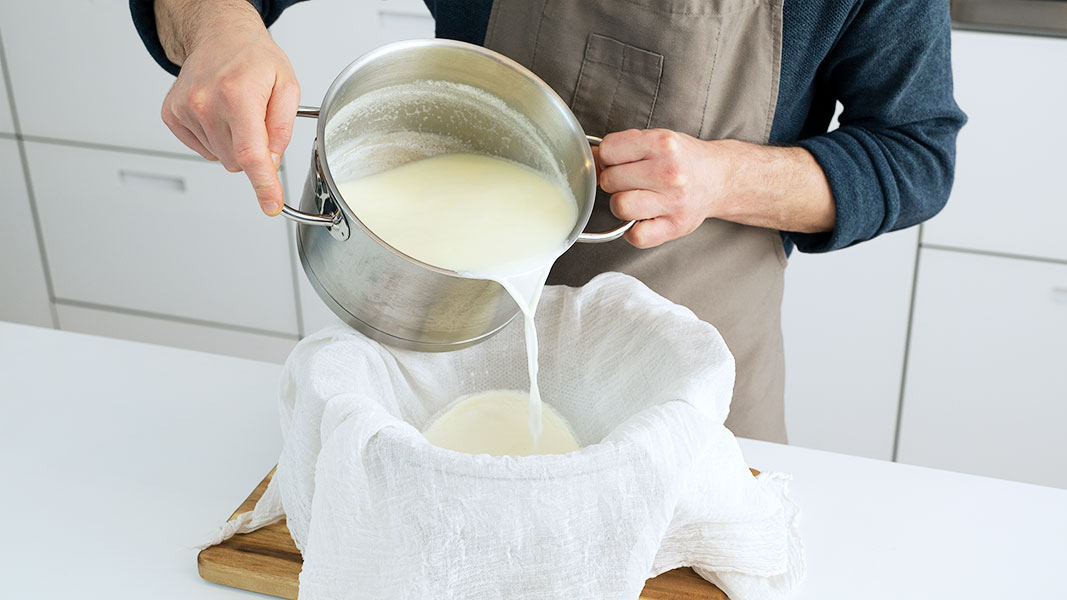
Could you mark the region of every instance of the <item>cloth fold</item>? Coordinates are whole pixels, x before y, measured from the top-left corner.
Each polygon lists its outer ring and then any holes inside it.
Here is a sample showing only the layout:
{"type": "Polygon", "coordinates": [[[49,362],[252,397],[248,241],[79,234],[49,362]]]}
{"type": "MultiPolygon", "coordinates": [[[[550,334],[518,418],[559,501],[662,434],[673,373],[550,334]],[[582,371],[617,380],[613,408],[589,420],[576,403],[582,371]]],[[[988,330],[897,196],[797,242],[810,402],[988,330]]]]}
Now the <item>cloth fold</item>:
{"type": "Polygon", "coordinates": [[[805,563],[797,525],[798,511],[786,492],[787,475],[768,473],[752,478],[735,439],[725,425],[734,380],[733,359],[716,329],[626,275],[608,272],[580,288],[546,287],[537,316],[543,397],[569,422],[583,448],[570,454],[514,457],[463,454],[434,447],[419,433],[458,396],[493,389],[526,389],[527,381],[522,322],[516,321],[488,341],[462,351],[434,354],[386,348],[339,323],[301,341],[286,363],[280,397],[284,446],[271,487],[250,516],[242,515],[219,531],[212,541],[261,525],[281,507],[305,563],[300,578],[301,598],[637,599],[648,577],[681,566],[690,566],[736,600],[788,598],[803,573],[805,563]]]}

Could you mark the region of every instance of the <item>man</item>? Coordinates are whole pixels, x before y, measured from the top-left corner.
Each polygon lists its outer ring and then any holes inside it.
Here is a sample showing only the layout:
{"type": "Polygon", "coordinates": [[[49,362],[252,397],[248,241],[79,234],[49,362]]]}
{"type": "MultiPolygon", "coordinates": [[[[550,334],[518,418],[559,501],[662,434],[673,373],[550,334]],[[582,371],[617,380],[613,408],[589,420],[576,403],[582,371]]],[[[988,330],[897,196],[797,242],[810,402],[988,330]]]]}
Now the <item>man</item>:
{"type": "MultiPolygon", "coordinates": [[[[567,100],[588,134],[605,136],[598,152],[601,188],[612,196],[594,213],[594,222],[614,218],[639,221],[621,244],[577,245],[556,263],[549,283],[581,285],[601,271],[627,272],[717,326],[737,359],[737,379],[728,425],[737,435],[784,442],[784,364],[780,320],[784,266],[793,246],[810,253],[839,249],[929,219],[946,203],[953,177],[956,135],[966,119],[952,98],[947,1],[824,0],[427,0],[440,36],[484,45],[528,66],[567,100]],[[844,106],[839,129],[826,133],[837,100],[844,106]]],[[[265,29],[293,0],[130,0],[134,19],[151,54],[178,79],[163,104],[162,120],[190,148],[233,171],[245,171],[266,214],[277,215],[284,200],[276,169],[289,140],[299,96],[295,73],[265,29]]]]}

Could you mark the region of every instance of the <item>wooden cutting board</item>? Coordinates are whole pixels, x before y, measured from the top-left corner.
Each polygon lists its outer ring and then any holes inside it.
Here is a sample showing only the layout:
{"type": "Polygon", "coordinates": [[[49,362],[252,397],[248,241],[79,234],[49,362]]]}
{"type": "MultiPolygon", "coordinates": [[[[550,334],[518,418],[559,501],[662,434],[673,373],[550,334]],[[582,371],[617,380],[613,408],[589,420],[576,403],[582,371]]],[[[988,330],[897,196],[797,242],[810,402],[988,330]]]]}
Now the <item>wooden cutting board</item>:
{"type": "MultiPolygon", "coordinates": [[[[298,579],[302,564],[302,558],[290,536],[286,523],[282,521],[247,534],[240,534],[220,544],[201,551],[198,556],[198,569],[201,577],[207,581],[291,600],[296,600],[298,592],[298,579]]],[[[699,576],[691,568],[681,568],[666,572],[647,581],[639,600],[727,600],[725,594],[699,576]]],[[[235,512],[233,516],[251,510],[264,492],[273,474],[273,469],[235,512]]]]}

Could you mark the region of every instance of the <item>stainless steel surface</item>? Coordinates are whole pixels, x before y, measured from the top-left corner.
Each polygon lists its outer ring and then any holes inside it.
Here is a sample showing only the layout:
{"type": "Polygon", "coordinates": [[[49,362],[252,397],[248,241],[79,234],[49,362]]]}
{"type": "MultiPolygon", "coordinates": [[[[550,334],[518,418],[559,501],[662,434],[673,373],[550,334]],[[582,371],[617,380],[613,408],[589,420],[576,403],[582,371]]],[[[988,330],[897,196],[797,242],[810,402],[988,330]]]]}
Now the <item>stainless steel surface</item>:
{"type": "MultiPolygon", "coordinates": [[[[623,222],[620,226],[606,232],[596,233],[590,233],[584,232],[580,233],[576,241],[583,243],[599,243],[613,241],[623,236],[627,231],[633,227],[636,221],[623,222]]],[[[598,146],[603,142],[602,138],[596,136],[586,135],[587,141],[593,146],[598,146]]]]}
{"type": "Polygon", "coordinates": [[[951,0],[951,13],[954,28],[1013,33],[1067,37],[1067,0],[951,0]]]}
{"type": "MultiPolygon", "coordinates": [[[[351,234],[344,214],[339,210],[335,209],[328,215],[321,215],[316,212],[305,212],[292,207],[287,204],[282,204],[282,216],[289,220],[306,225],[313,225],[327,228],[331,235],[341,241],[348,239],[351,234]]],[[[328,193],[322,182],[322,178],[317,167],[318,163],[314,147],[312,153],[313,170],[315,177],[315,193],[320,196],[318,205],[322,205],[322,201],[328,193]]],[[[318,119],[319,109],[312,107],[300,107],[297,111],[297,116],[305,116],[318,119]]]]}
{"type": "Polygon", "coordinates": [[[283,205],[281,214],[290,220],[307,225],[331,227],[336,225],[340,222],[343,223],[343,218],[338,210],[332,214],[336,215],[337,221],[332,215],[320,215],[305,213],[292,208],[287,205],[283,205]]]}
{"type": "Polygon", "coordinates": [[[362,141],[411,132],[457,139],[483,153],[498,156],[544,171],[547,165],[556,169],[578,203],[579,218],[568,238],[568,246],[579,239],[593,209],[596,185],[592,154],[583,130],[565,103],[544,82],[520,65],[485,48],[448,40],[414,40],[388,45],[368,53],[344,69],[326,93],[319,115],[315,148],[299,209],[308,215],[331,215],[337,210],[352,232],[345,242],[334,238],[325,228],[303,223],[297,227],[300,259],[313,287],[336,314],[365,335],[394,346],[425,351],[454,350],[472,345],[496,333],[520,312],[499,283],[471,278],[415,260],[392,248],[367,228],[345,202],[333,177],[343,165],[342,141],[357,149],[362,141]],[[490,101],[457,105],[439,97],[432,105],[420,105],[407,96],[387,96],[388,118],[367,118],[358,113],[344,115],[343,127],[332,121],[346,105],[388,87],[427,81],[444,81],[490,92],[524,117],[535,133],[533,140],[517,134],[523,127],[490,101]],[[334,131],[344,131],[343,139],[330,138],[334,131]]]}
{"type": "Polygon", "coordinates": [[[614,229],[604,232],[593,233],[589,232],[582,232],[579,236],[576,241],[582,243],[600,243],[613,241],[620,238],[633,227],[636,222],[631,220],[614,229]]]}
{"type": "MultiPolygon", "coordinates": [[[[309,213],[295,209],[283,203],[281,215],[293,221],[304,225],[325,227],[333,237],[341,241],[347,240],[350,235],[350,230],[342,212],[336,209],[329,214],[309,213]]],[[[327,190],[322,181],[320,173],[316,167],[314,171],[315,181],[315,192],[320,198],[319,206],[327,195],[327,190]]],[[[317,118],[319,114],[319,108],[300,106],[297,112],[297,117],[304,117],[317,118]]],[[[313,148],[313,165],[318,165],[317,157],[313,148]]]]}

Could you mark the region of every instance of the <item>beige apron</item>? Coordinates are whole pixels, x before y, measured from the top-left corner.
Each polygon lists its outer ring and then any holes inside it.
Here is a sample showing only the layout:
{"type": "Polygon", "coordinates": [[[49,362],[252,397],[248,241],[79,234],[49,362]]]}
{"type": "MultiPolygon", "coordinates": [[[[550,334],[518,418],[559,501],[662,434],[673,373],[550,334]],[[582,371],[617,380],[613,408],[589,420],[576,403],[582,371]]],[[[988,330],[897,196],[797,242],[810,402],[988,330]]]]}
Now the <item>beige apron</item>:
{"type": "MultiPolygon", "coordinates": [[[[495,0],[484,45],[518,61],[543,78],[571,107],[588,134],[599,136],[626,129],[666,128],[704,139],[732,138],[764,144],[768,139],[777,99],[781,46],[782,0],[495,0]]],[[[600,272],[620,271],[637,277],[658,293],[689,308],[719,329],[737,360],[737,376],[728,425],[738,436],[784,442],[784,361],[780,317],[786,259],[778,232],[710,219],[691,234],[653,249],[639,250],[622,241],[604,244],[577,244],[558,259],[548,283],[580,286],[600,272]]],[[[617,224],[601,194],[589,230],[608,228],[617,224]]]]}

